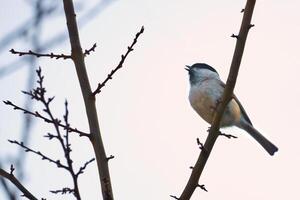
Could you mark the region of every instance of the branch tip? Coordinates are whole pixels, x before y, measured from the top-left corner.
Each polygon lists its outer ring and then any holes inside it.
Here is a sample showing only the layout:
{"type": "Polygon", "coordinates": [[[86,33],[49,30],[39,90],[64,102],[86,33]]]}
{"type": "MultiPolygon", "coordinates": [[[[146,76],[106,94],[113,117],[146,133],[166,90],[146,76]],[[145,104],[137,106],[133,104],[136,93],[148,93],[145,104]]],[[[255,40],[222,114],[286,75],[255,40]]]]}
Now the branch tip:
{"type": "Polygon", "coordinates": [[[107,156],[107,161],[108,161],[115,158],[115,156],[111,155],[108,157],[107,156]]]}
{"type": "Polygon", "coordinates": [[[239,137],[229,134],[226,134],[219,131],[219,135],[222,136],[226,137],[226,138],[230,139],[234,138],[235,139],[239,137]]]}
{"type": "Polygon", "coordinates": [[[86,49],[84,52],[84,56],[90,55],[91,52],[95,52],[95,47],[96,49],[97,45],[95,42],[92,47],[90,49],[86,49]]]}
{"type": "Polygon", "coordinates": [[[11,164],[10,169],[10,173],[12,176],[15,169],[13,165],[14,164],[11,164]]]}
{"type": "Polygon", "coordinates": [[[198,145],[200,150],[204,150],[205,152],[205,149],[203,143],[201,143],[199,138],[197,138],[196,141],[197,141],[197,145],[198,145]]]}
{"type": "Polygon", "coordinates": [[[121,59],[118,65],[108,74],[106,79],[101,83],[98,83],[98,85],[96,89],[92,94],[94,96],[99,93],[101,92],[101,90],[105,85],[119,69],[123,67],[123,63],[124,63],[129,53],[134,50],[133,47],[137,42],[137,40],[139,37],[144,31],[144,26],[142,26],[142,27],[138,33],[136,33],[135,37],[131,45],[127,47],[127,52],[123,55],[122,53],[121,58],[121,59]]]}
{"type": "Polygon", "coordinates": [[[170,195],[170,197],[176,199],[176,200],[180,200],[181,199],[176,196],[172,195],[170,195]]]}
{"type": "Polygon", "coordinates": [[[234,34],[233,33],[230,37],[234,38],[239,39],[239,36],[234,34]]]}
{"type": "Polygon", "coordinates": [[[200,185],[199,183],[197,186],[198,187],[207,192],[209,191],[206,189],[204,184],[200,185]]]}
{"type": "Polygon", "coordinates": [[[250,29],[255,26],[254,24],[250,24],[249,26],[249,30],[250,29]]]}

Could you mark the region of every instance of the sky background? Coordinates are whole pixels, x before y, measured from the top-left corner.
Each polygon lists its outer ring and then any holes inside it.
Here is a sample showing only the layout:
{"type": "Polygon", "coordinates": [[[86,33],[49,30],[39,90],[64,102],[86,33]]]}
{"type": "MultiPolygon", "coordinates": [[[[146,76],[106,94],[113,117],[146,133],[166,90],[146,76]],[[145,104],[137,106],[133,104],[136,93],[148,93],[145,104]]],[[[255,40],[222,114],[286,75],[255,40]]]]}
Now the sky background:
{"type": "MultiPolygon", "coordinates": [[[[224,82],[227,77],[236,41],[229,35],[238,33],[242,17],[241,10],[247,1],[219,1],[215,0],[205,1],[194,0],[188,1],[129,0],[125,1],[117,0],[111,2],[102,12],[79,31],[83,49],[89,49],[96,41],[97,45],[96,51],[86,58],[86,63],[91,85],[93,90],[119,62],[121,54],[125,53],[142,24],[145,30],[123,67],[106,86],[97,97],[97,106],[102,134],[107,154],[116,156],[109,164],[115,199],[149,200],[158,199],[171,199],[168,195],[180,195],[192,171],[188,168],[194,165],[199,153],[196,141],[197,136],[203,143],[207,135],[208,124],[201,119],[191,108],[188,101],[189,86],[187,73],[183,67],[198,62],[205,62],[216,68],[224,82]]],[[[300,89],[299,85],[300,63],[300,24],[299,1],[295,0],[282,1],[278,0],[272,1],[262,0],[256,2],[252,22],[255,26],[249,33],[235,90],[255,127],[279,147],[279,152],[272,158],[251,138],[243,131],[237,128],[228,128],[223,132],[239,136],[233,141],[219,136],[199,183],[207,185],[208,193],[197,188],[191,200],[201,199],[212,200],[223,198],[250,200],[254,199],[295,200],[300,198],[299,188],[300,172],[300,136],[298,128],[300,112],[300,89]]],[[[85,131],[89,131],[81,94],[74,66],[70,60],[52,60],[42,57],[34,68],[41,67],[45,76],[45,85],[50,96],[55,95],[53,109],[57,116],[63,116],[65,98],[69,101],[71,125],[85,131]]],[[[70,177],[63,171],[33,155],[29,155],[25,165],[26,178],[24,182],[28,189],[39,198],[44,197],[48,199],[74,199],[70,196],[50,195],[49,190],[59,189],[72,182],[70,177]]],[[[0,159],[8,161],[4,168],[9,169],[9,159],[17,152],[18,147],[8,143],[6,139],[19,139],[23,115],[0,103],[0,159]]],[[[25,0],[3,1],[0,10],[0,37],[4,36],[31,17],[32,11],[25,0]]],[[[21,106],[24,101],[24,96],[20,91],[26,89],[27,69],[24,67],[0,79],[1,101],[9,99],[21,106]]],[[[39,120],[35,120],[29,145],[55,158],[63,158],[56,142],[50,142],[42,136],[53,129],[39,120]]],[[[79,179],[82,199],[101,199],[96,167],[94,162],[79,179]]],[[[73,145],[73,157],[77,166],[94,156],[90,142],[75,135],[72,139],[73,145]]],[[[54,34],[66,30],[66,26],[63,12],[43,23],[42,41],[54,34]]],[[[12,48],[25,51],[31,48],[23,41],[17,41],[0,55],[0,66],[9,63],[18,57],[7,52],[12,48]]],[[[50,50],[59,54],[70,52],[69,40],[50,50]]],[[[83,6],[91,7],[96,1],[76,1],[79,9],[83,6]]],[[[0,200],[7,197],[0,193],[0,200]]],[[[34,109],[41,108],[35,104],[34,109]]]]}

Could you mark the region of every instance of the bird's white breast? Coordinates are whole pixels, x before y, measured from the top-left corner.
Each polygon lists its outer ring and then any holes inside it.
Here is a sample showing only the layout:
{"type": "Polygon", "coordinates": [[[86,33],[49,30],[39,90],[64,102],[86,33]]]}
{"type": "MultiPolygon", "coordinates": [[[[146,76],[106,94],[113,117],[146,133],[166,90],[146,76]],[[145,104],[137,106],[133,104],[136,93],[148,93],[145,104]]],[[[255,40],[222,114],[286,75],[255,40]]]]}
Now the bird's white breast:
{"type": "MultiPolygon", "coordinates": [[[[208,79],[198,84],[192,85],[190,89],[189,96],[189,100],[191,105],[196,112],[207,122],[211,124],[213,120],[213,116],[217,106],[218,102],[220,102],[223,92],[224,88],[220,84],[219,80],[208,79]]],[[[231,100],[226,108],[221,122],[221,126],[230,126],[235,124],[235,122],[239,121],[241,116],[239,107],[235,100],[231,100]]]]}

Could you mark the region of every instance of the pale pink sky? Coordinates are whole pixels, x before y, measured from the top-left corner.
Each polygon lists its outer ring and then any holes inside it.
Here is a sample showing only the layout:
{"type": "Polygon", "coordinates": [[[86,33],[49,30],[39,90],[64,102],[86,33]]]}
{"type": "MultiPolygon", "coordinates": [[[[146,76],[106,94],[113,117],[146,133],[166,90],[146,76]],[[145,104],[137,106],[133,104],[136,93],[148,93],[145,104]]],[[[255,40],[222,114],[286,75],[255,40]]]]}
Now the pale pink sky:
{"type": "MultiPolygon", "coordinates": [[[[179,196],[191,172],[189,166],[194,165],[199,153],[196,143],[197,136],[202,141],[206,139],[208,125],[191,109],[187,98],[189,85],[184,65],[199,62],[205,62],[215,67],[224,81],[227,77],[235,43],[230,34],[238,32],[242,16],[240,12],[246,1],[181,1],[129,0],[116,1],[80,32],[83,48],[88,48],[97,41],[97,51],[85,60],[93,89],[119,61],[121,55],[143,24],[146,32],[141,36],[135,49],[126,61],[124,66],[107,85],[97,99],[100,124],[107,153],[115,155],[115,159],[110,162],[110,169],[115,199],[148,200],[170,199],[170,194],[179,196]]],[[[298,190],[300,175],[300,137],[298,129],[300,110],[299,66],[300,24],[299,1],[263,1],[257,1],[252,21],[255,26],[249,34],[235,91],[250,117],[255,127],[279,147],[279,151],[274,157],[270,156],[243,131],[236,128],[225,129],[225,133],[237,135],[239,139],[233,140],[219,137],[199,183],[207,185],[208,193],[197,189],[191,200],[240,199],[246,200],[261,199],[279,200],[283,199],[296,200],[300,198],[298,190]]],[[[80,129],[88,130],[82,99],[74,68],[70,61],[63,61],[40,59],[40,64],[46,76],[46,83],[49,93],[57,97],[55,101],[57,114],[63,113],[63,104],[65,97],[69,100],[71,112],[71,123],[80,129]]],[[[29,175],[26,184],[36,196],[52,199],[62,199],[47,192],[51,189],[56,189],[70,182],[63,172],[30,154],[27,169],[29,175]],[[59,181],[55,176],[67,178],[59,181]]],[[[7,143],[6,139],[15,139],[18,128],[14,125],[21,115],[0,104],[1,113],[6,116],[0,123],[0,156],[5,157],[18,148],[7,143]]],[[[1,79],[0,90],[2,91],[1,100],[11,99],[21,103],[23,99],[19,91],[25,88],[26,70],[21,70],[11,76],[1,79]],[[6,85],[13,82],[15,87],[8,89],[6,85]]],[[[94,163],[80,179],[83,199],[100,199],[99,185],[94,163]]],[[[1,20],[0,33],[6,33],[10,23],[16,24],[25,16],[29,16],[24,8],[13,6],[17,1],[6,2],[0,9],[1,19],[10,14],[9,20],[1,20]]],[[[56,145],[44,140],[41,135],[50,129],[37,120],[32,138],[32,146],[55,156],[56,145]]],[[[75,139],[73,148],[77,160],[83,161],[92,157],[92,150],[87,141],[75,139]]],[[[64,20],[50,21],[44,36],[65,28],[64,20]]],[[[66,41],[53,52],[68,52],[69,45],[66,41]]],[[[1,59],[13,59],[12,55],[8,53],[1,59]]]]}

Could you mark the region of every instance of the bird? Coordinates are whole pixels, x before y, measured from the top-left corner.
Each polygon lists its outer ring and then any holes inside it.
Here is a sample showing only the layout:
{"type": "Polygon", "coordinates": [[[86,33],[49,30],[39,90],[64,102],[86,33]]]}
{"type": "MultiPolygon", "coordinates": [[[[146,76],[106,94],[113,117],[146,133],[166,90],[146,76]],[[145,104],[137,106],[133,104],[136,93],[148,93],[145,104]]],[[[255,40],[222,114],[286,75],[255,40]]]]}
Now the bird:
{"type": "MultiPolygon", "coordinates": [[[[225,88],[225,85],[220,78],[218,72],[211,66],[205,63],[196,63],[191,66],[186,65],[186,69],[188,72],[190,85],[189,96],[189,101],[192,107],[198,114],[203,119],[208,123],[212,125],[214,113],[218,105],[221,101],[222,96],[225,88]]],[[[220,122],[220,127],[223,128],[235,126],[246,131],[271,155],[278,151],[278,148],[257,130],[254,127],[251,121],[242,105],[234,93],[232,98],[226,106],[225,110],[220,122]]]]}

